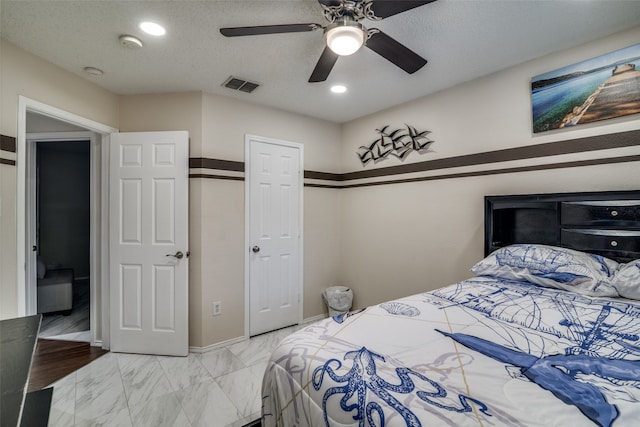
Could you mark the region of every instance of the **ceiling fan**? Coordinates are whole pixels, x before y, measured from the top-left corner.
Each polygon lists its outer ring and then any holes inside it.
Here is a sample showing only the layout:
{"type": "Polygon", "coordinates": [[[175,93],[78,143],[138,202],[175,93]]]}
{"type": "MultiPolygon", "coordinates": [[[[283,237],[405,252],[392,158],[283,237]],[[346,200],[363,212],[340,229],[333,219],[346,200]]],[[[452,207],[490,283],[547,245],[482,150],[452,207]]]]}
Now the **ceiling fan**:
{"type": "Polygon", "coordinates": [[[363,45],[367,47],[410,74],[416,72],[426,64],[427,60],[423,58],[405,46],[378,29],[374,28],[367,29],[359,22],[365,19],[374,20],[380,20],[435,1],[435,0],[408,1],[400,0],[318,0],[324,15],[329,24],[325,26],[313,23],[220,28],[221,35],[229,37],[285,33],[307,32],[323,29],[326,45],[309,79],[310,83],[326,81],[339,56],[345,56],[356,52],[363,45]]]}

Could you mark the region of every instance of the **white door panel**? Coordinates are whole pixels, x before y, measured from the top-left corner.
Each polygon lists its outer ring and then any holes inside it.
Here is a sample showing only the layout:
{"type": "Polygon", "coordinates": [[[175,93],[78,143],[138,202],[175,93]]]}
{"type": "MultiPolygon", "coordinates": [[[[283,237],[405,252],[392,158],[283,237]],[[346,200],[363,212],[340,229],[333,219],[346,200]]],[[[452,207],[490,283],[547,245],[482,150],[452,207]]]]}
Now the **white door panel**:
{"type": "Polygon", "coordinates": [[[174,355],[186,355],[188,351],[188,260],[185,255],[188,251],[188,132],[146,132],[113,134],[111,138],[110,197],[111,221],[110,239],[111,313],[111,350],[117,352],[174,355]]]}
{"type": "Polygon", "coordinates": [[[248,137],[248,197],[249,233],[249,334],[254,335],[301,322],[302,270],[301,266],[302,194],[302,145],[253,137],[248,137]]]}

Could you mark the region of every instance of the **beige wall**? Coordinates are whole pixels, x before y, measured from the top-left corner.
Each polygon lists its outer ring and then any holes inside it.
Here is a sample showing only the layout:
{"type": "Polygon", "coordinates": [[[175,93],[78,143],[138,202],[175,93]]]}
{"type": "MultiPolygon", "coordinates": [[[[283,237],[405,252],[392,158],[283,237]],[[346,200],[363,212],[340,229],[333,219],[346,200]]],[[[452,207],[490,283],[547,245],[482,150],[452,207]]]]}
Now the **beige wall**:
{"type": "Polygon", "coordinates": [[[17,316],[16,262],[16,189],[17,183],[16,179],[15,166],[0,164],[0,283],[0,319],[12,318],[17,316]]]}
{"type": "Polygon", "coordinates": [[[205,94],[203,101],[203,140],[202,157],[240,161],[244,161],[244,152],[245,134],[255,135],[304,144],[305,158],[305,170],[317,170],[325,172],[341,172],[339,161],[340,152],[341,127],[337,124],[297,114],[290,113],[212,94],[205,94]]]}
{"type": "MultiPolygon", "coordinates": [[[[191,235],[197,234],[201,242],[198,252],[193,254],[192,261],[200,266],[200,274],[191,277],[192,284],[202,289],[199,301],[202,317],[202,338],[199,345],[205,346],[244,335],[244,261],[249,249],[245,247],[244,181],[206,179],[191,179],[192,184],[201,190],[199,212],[191,213],[193,218],[191,235]],[[211,311],[213,301],[221,301],[223,305],[222,315],[213,317],[211,311]]],[[[245,134],[300,143],[304,145],[304,170],[339,171],[340,153],[340,126],[332,123],[206,93],[203,98],[203,132],[202,157],[244,162],[245,134]]],[[[341,206],[339,190],[304,187],[304,293],[303,317],[307,318],[322,315],[325,310],[321,297],[322,290],[336,281],[339,268],[339,218],[341,206]]]]}
{"type": "MultiPolygon", "coordinates": [[[[442,286],[470,276],[469,268],[483,256],[483,195],[638,189],[640,184],[640,164],[636,162],[609,165],[449,179],[349,189],[343,190],[342,249],[341,280],[355,291],[354,305],[359,307],[442,286]]],[[[406,122],[420,129],[432,131],[433,151],[423,155],[411,153],[404,163],[420,162],[468,154],[639,129],[640,121],[638,115],[536,135],[531,134],[530,78],[535,75],[635,44],[640,37],[640,27],[597,42],[530,62],[346,124],[343,130],[343,164],[347,172],[402,164],[395,158],[362,168],[354,153],[358,147],[376,140],[375,129],[385,125],[401,128],[406,122]]],[[[630,148],[526,160],[495,165],[445,169],[430,174],[435,175],[492,168],[542,164],[640,153],[640,146],[630,148]]]]}
{"type": "Polygon", "coordinates": [[[202,142],[202,94],[198,92],[190,92],[188,93],[175,93],[121,96],[119,106],[119,131],[126,132],[161,131],[184,130],[189,131],[189,157],[198,156],[202,142]]]}
{"type": "Polygon", "coordinates": [[[0,81],[1,107],[0,132],[4,135],[17,137],[17,117],[18,95],[23,96],[78,115],[115,128],[118,128],[118,96],[74,74],[70,73],[23,50],[0,38],[1,59],[0,64],[1,77],[0,81]]]}
{"type": "MultiPolygon", "coordinates": [[[[118,127],[118,96],[103,89],[92,83],[24,51],[1,38],[0,40],[0,134],[12,137],[17,137],[18,96],[20,95],[75,114],[109,126],[118,127]]],[[[0,235],[0,319],[17,316],[16,271],[16,166],[1,164],[0,169],[0,198],[1,202],[0,235]]]]}

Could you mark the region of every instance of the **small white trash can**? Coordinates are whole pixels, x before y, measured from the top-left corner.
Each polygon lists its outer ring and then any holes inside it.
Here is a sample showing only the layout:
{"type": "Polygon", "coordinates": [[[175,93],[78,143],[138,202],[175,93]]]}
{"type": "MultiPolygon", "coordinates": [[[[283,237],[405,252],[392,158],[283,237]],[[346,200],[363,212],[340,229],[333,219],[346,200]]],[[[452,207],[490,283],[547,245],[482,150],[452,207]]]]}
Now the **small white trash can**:
{"type": "Polygon", "coordinates": [[[322,296],[329,309],[329,316],[332,317],[348,312],[352,305],[353,295],[352,291],[350,288],[343,286],[333,286],[323,290],[322,296]]]}

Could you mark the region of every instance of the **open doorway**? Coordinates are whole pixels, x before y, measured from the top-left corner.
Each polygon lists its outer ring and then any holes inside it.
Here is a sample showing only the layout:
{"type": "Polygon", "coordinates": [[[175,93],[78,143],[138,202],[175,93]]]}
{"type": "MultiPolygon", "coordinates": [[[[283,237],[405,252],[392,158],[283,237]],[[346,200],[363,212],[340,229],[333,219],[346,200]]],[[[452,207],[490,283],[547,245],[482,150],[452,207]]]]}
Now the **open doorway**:
{"type": "Polygon", "coordinates": [[[164,347],[157,351],[145,344],[141,352],[132,347],[143,341],[138,337],[127,340],[119,352],[139,352],[168,355],[186,355],[188,351],[188,164],[188,131],[121,134],[116,129],[19,95],[18,102],[16,222],[18,231],[16,264],[18,315],[31,315],[37,313],[37,256],[35,208],[36,142],[48,140],[66,141],[82,139],[90,141],[90,264],[89,271],[91,344],[109,350],[121,331],[130,332],[125,322],[136,321],[138,313],[145,316],[144,329],[139,329],[144,338],[164,347]],[[134,279],[141,276],[120,274],[124,261],[118,261],[122,255],[130,265],[131,254],[122,250],[122,239],[136,239],[137,231],[152,224],[156,236],[148,241],[158,247],[142,254],[152,254],[154,260],[144,258],[145,265],[153,263],[155,273],[144,275],[145,282],[134,283],[137,287],[127,287],[128,295],[124,297],[116,292],[121,288],[109,279],[134,279]],[[137,167],[136,174],[145,174],[146,182],[153,181],[153,186],[138,186],[133,179],[122,185],[124,171],[131,165],[153,164],[155,168],[148,170],[137,167]],[[59,124],[63,129],[30,128],[34,117],[59,124]],[[136,216],[137,199],[147,211],[143,216],[136,216]],[[156,177],[155,170],[162,170],[163,174],[156,177]],[[127,201],[126,207],[117,201],[127,201]]]}
{"type": "Polygon", "coordinates": [[[90,319],[90,252],[91,244],[90,211],[90,140],[79,139],[69,141],[57,140],[35,141],[35,225],[35,247],[37,254],[37,312],[43,315],[39,337],[91,342],[90,319]]]}
{"type": "MultiPolygon", "coordinates": [[[[17,221],[18,225],[17,254],[17,265],[24,268],[17,268],[18,286],[18,309],[20,315],[29,315],[46,311],[38,303],[38,247],[43,243],[40,238],[42,215],[38,214],[39,204],[37,190],[38,180],[59,181],[61,169],[78,167],[71,165],[59,165],[55,174],[43,178],[38,170],[42,165],[42,159],[38,160],[38,152],[47,144],[70,143],[83,145],[82,151],[88,150],[89,160],[89,175],[85,183],[89,188],[89,248],[84,250],[89,259],[89,267],[73,267],[73,263],[63,259],[51,249],[44,249],[50,259],[43,259],[39,267],[49,267],[53,270],[66,270],[70,264],[74,271],[72,280],[79,278],[88,285],[89,311],[89,344],[109,349],[108,316],[108,299],[103,299],[102,295],[108,295],[108,259],[106,255],[108,247],[108,213],[102,208],[107,206],[108,189],[105,174],[107,170],[109,135],[117,130],[24,97],[19,97],[17,152],[18,161],[17,221]]],[[[73,305],[73,285],[66,288],[73,305]]],[[[64,306],[58,310],[52,311],[57,315],[67,314],[64,306]]],[[[57,152],[57,157],[67,157],[57,152]]],[[[60,293],[59,288],[53,293],[60,293]]]]}

